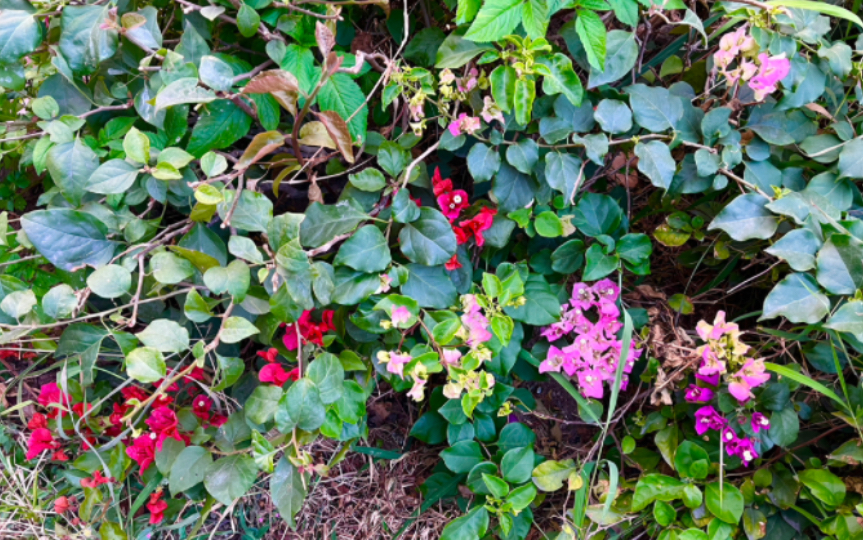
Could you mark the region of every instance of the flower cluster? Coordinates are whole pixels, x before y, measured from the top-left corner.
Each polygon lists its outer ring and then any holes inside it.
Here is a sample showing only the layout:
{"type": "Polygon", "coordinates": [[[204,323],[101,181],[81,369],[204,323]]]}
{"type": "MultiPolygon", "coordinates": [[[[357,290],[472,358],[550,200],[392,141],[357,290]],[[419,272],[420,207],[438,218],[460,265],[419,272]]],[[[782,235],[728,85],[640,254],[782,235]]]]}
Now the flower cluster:
{"type": "Polygon", "coordinates": [[[267,363],[261,370],[259,374],[259,380],[263,383],[269,383],[280,387],[289,381],[295,381],[299,379],[299,367],[287,371],[277,360],[278,350],[274,348],[270,348],[266,351],[260,351],[256,354],[265,359],[267,363]]]}
{"type": "MultiPolygon", "coordinates": [[[[706,343],[697,349],[702,361],[695,375],[698,383],[690,385],[684,395],[687,402],[705,404],[716,398],[722,375],[726,379],[728,391],[740,404],[745,404],[753,397],[752,389],[766,383],[770,378],[765,369],[763,361],[745,357],[751,348],[740,340],[741,332],[737,324],[726,322],[724,312],[719,310],[712,325],[702,320],[697,324],[697,334],[706,343]],[[733,374],[728,370],[739,367],[733,374]]],[[[739,457],[746,466],[758,456],[755,439],[739,435],[727,420],[711,405],[703,405],[695,414],[695,430],[701,436],[711,430],[718,431],[728,455],[739,457]]],[[[755,411],[748,420],[753,433],[770,429],[769,418],[755,411]]],[[[746,422],[745,416],[741,416],[741,424],[746,422]]]]}
{"type": "Polygon", "coordinates": [[[312,321],[312,315],[311,311],[305,311],[301,316],[297,322],[286,326],[285,334],[283,337],[283,342],[288,351],[292,351],[297,350],[300,344],[297,329],[305,342],[312,343],[323,348],[323,334],[329,331],[336,330],[333,321],[334,311],[330,310],[325,310],[322,314],[322,320],[318,323],[312,321]]]}
{"type": "MultiPolygon", "coordinates": [[[[584,396],[600,399],[604,394],[604,382],[614,383],[623,345],[616,335],[622,326],[619,321],[620,313],[617,303],[620,291],[612,281],[605,279],[592,285],[578,283],[574,286],[570,302],[563,305],[561,321],[554,323],[541,332],[552,344],[569,336],[573,338],[571,344],[560,347],[551,344],[546,358],[540,365],[540,372],[564,372],[570,377],[575,377],[584,396]]],[[[625,389],[628,383],[628,374],[632,371],[635,362],[643,352],[631,344],[624,361],[621,389],[625,389]]]]}
{"type": "MultiPolygon", "coordinates": [[[[452,179],[443,179],[438,168],[436,168],[432,178],[433,191],[442,212],[452,224],[458,245],[462,245],[474,239],[478,247],[482,247],[485,242],[483,233],[492,227],[497,210],[489,207],[482,207],[473,218],[459,221],[456,226],[456,220],[461,216],[461,212],[469,207],[468,195],[465,191],[453,188],[452,179]]],[[[456,255],[444,264],[447,270],[454,270],[462,267],[456,255]]]]}
{"type": "Polygon", "coordinates": [[[721,38],[719,49],[714,55],[714,62],[730,85],[734,85],[739,79],[749,83],[750,88],[754,91],[755,101],[762,101],[768,95],[776,91],[778,83],[790,73],[790,62],[783,54],[771,56],[766,53],[757,54],[758,46],[753,37],[747,34],[746,27],[742,26],[736,31],[721,38]],[[733,70],[729,68],[740,55],[737,67],[733,70]]]}

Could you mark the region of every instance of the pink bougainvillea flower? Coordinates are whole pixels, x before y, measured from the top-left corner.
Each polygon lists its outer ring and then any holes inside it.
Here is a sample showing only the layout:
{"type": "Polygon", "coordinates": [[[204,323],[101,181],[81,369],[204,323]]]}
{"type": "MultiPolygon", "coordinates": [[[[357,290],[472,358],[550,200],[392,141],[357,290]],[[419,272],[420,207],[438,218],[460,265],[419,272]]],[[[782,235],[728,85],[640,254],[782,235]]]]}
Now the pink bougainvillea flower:
{"type": "Polygon", "coordinates": [[[747,359],[739,373],[744,379],[750,387],[755,388],[769,381],[770,379],[770,374],[766,372],[766,368],[762,360],[747,359]]]}
{"type": "Polygon", "coordinates": [[[59,444],[55,441],[51,432],[45,428],[36,428],[31,434],[28,441],[28,447],[25,459],[32,460],[36,458],[45,451],[52,451],[58,448],[59,444]]]}
{"type": "Polygon", "coordinates": [[[412,389],[406,395],[417,402],[421,402],[424,398],[425,387],[427,382],[427,380],[418,377],[414,377],[412,389]]]}
{"type": "Polygon", "coordinates": [[[443,349],[442,362],[445,366],[458,366],[462,357],[462,353],[457,349],[443,349]]]}
{"type": "Polygon", "coordinates": [[[465,113],[461,113],[456,120],[450,123],[448,129],[453,137],[457,137],[464,133],[472,134],[481,128],[480,118],[470,116],[465,113]]]}
{"type": "Polygon", "coordinates": [[[583,370],[578,373],[579,386],[585,396],[593,398],[601,399],[604,393],[601,376],[596,370],[583,370]]]}
{"type": "Polygon", "coordinates": [[[490,324],[488,320],[482,312],[481,308],[478,304],[474,295],[464,295],[462,299],[465,312],[461,318],[462,325],[467,329],[467,337],[466,342],[471,348],[475,348],[479,345],[488,341],[492,338],[492,334],[488,330],[490,324]]]}
{"type": "Polygon", "coordinates": [[[708,324],[706,321],[702,320],[697,324],[696,330],[700,338],[705,341],[710,340],[718,340],[724,335],[740,329],[736,323],[726,323],[726,315],[724,311],[720,310],[716,314],[713,325],[708,324]]]}
{"type": "Polygon", "coordinates": [[[718,413],[713,407],[708,405],[698,409],[695,414],[695,430],[698,435],[702,435],[709,430],[720,430],[727,425],[727,420],[718,413]]]}
{"type": "Polygon", "coordinates": [[[620,293],[620,289],[614,282],[609,279],[604,279],[597,282],[592,286],[592,290],[601,303],[613,303],[617,301],[620,293]]]}
{"type": "Polygon", "coordinates": [[[776,91],[778,83],[790,73],[790,62],[783,54],[774,56],[769,56],[765,53],[761,53],[758,57],[760,67],[759,72],[748,82],[754,92],[756,101],[761,101],[768,95],[776,91]]]}
{"type": "Polygon", "coordinates": [[[553,346],[550,346],[545,360],[542,361],[539,367],[539,373],[556,372],[560,372],[565,362],[567,354],[557,347],[553,346]]]}
{"type": "Polygon", "coordinates": [[[409,363],[412,359],[410,354],[395,351],[391,352],[380,351],[377,356],[378,359],[381,363],[385,364],[388,372],[397,375],[401,378],[404,378],[404,366],[409,363]]]}
{"type": "Polygon", "coordinates": [[[502,111],[491,96],[485,96],[484,101],[484,106],[481,115],[483,119],[487,124],[491,124],[492,121],[497,120],[502,126],[506,123],[502,111]]]}
{"type": "Polygon", "coordinates": [[[753,441],[748,438],[739,438],[726,446],[727,452],[730,455],[739,457],[743,461],[744,466],[748,467],[750,463],[759,457],[755,449],[753,441]]]}
{"type": "Polygon", "coordinates": [[[139,465],[140,469],[140,473],[142,476],[145,472],[154,461],[155,455],[156,440],[158,436],[156,433],[150,432],[141,435],[134,439],[132,445],[127,447],[126,452],[129,457],[139,465]]]}
{"type": "Polygon", "coordinates": [[[715,395],[714,391],[707,388],[690,385],[685,394],[685,398],[687,402],[696,403],[705,403],[710,401],[715,395]]]}
{"type": "Polygon", "coordinates": [[[594,291],[588,284],[579,282],[575,284],[572,292],[570,305],[574,308],[585,311],[591,308],[597,299],[594,291]]]}
{"type": "Polygon", "coordinates": [[[721,430],[721,438],[724,444],[732,446],[737,443],[738,437],[734,431],[734,430],[729,427],[726,427],[721,430]]]}
{"type": "Polygon", "coordinates": [[[707,376],[712,375],[720,375],[726,373],[726,363],[720,360],[714,351],[709,347],[706,346],[701,348],[702,360],[703,360],[698,370],[698,374],[707,376]]]}
{"type": "Polygon", "coordinates": [[[728,385],[728,389],[730,394],[741,403],[748,401],[753,395],[751,391],[751,387],[743,377],[740,372],[730,377],[730,381],[728,385]]]}
{"type": "Polygon", "coordinates": [[[770,430],[770,420],[763,414],[758,412],[754,412],[752,416],[750,423],[750,425],[754,433],[758,433],[762,430],[770,430]]]}
{"type": "Polygon", "coordinates": [[[720,375],[717,373],[709,375],[704,375],[696,372],[695,377],[698,380],[715,388],[719,385],[720,379],[720,375]]]}
{"type": "Polygon", "coordinates": [[[397,326],[402,325],[408,322],[411,318],[411,314],[407,307],[403,306],[398,306],[392,310],[391,320],[393,324],[397,326]]]}
{"type": "Polygon", "coordinates": [[[49,383],[41,386],[39,395],[37,399],[38,403],[48,410],[47,418],[55,418],[59,415],[66,416],[66,406],[70,403],[70,399],[68,395],[62,392],[56,383],[49,383]]]}

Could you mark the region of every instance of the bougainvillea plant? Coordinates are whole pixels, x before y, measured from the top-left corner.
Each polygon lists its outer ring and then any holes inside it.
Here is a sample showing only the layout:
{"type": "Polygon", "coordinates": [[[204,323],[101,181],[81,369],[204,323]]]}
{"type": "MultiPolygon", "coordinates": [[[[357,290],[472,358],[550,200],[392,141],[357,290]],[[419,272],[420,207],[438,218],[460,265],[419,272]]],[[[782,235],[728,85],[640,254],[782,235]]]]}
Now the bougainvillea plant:
{"type": "MultiPolygon", "coordinates": [[[[412,485],[423,498],[412,514],[379,534],[404,538],[434,504],[445,518],[419,536],[448,540],[554,538],[742,539],[863,538],[863,381],[863,227],[862,56],[860,2],[632,0],[288,0],[75,1],[0,0],[0,198],[0,506],[0,518],[13,536],[40,538],[203,538],[227,534],[223,519],[241,522],[244,538],[324,535],[309,506],[355,455],[402,460],[420,448],[441,458],[412,485]],[[400,403],[410,424],[371,419],[384,403],[400,403]],[[402,438],[401,448],[383,448],[378,429],[402,438]],[[263,508],[281,521],[245,519],[263,508]]],[[[353,537],[353,531],[325,529],[335,537],[353,537]]]]}

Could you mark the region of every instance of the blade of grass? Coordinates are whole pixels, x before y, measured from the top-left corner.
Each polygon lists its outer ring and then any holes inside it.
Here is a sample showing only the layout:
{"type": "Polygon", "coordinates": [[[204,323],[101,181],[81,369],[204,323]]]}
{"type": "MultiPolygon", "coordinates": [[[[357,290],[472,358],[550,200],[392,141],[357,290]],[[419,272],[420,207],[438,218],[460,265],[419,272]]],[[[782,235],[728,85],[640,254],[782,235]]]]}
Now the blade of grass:
{"type": "Polygon", "coordinates": [[[816,391],[833,400],[844,408],[850,412],[848,405],[834,392],[822,384],[807,376],[797,372],[787,367],[767,362],[763,363],[767,369],[808,387],[816,391]]]}

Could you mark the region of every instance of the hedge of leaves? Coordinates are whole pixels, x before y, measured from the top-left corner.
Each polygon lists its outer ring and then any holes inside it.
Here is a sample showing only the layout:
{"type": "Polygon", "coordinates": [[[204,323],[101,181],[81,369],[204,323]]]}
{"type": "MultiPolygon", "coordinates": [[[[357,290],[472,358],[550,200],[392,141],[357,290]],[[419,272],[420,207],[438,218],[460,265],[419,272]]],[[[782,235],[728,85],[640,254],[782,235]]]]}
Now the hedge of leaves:
{"type": "MultiPolygon", "coordinates": [[[[49,513],[40,526],[58,537],[142,538],[179,527],[194,538],[220,506],[229,509],[260,483],[290,527],[320,475],[335,474],[344,451],[321,463],[307,449],[320,437],[361,448],[369,433],[365,402],[384,384],[416,402],[421,411],[410,435],[440,449],[441,463],[422,487],[425,506],[455,499],[461,515],[442,530],[446,540],[502,537],[717,539],[863,538],[860,463],[863,458],[863,363],[863,142],[859,137],[863,41],[858,3],[793,0],[718,2],[670,0],[454,0],[393,4],[383,0],[48,1],[0,0],[0,84],[5,91],[2,161],[11,186],[0,219],[0,339],[7,378],[1,401],[3,467],[43,468],[53,480],[32,502],[49,513]],[[633,300],[650,289],[652,267],[670,264],[713,272],[702,293],[721,294],[759,285],[748,312],[718,313],[681,287],[668,302],[678,313],[675,345],[662,343],[658,314],[633,300]],[[564,387],[591,435],[585,450],[544,456],[528,421],[537,406],[529,384],[548,378],[564,387]]],[[[2,519],[20,519],[13,508],[0,507],[2,519]]]]}

